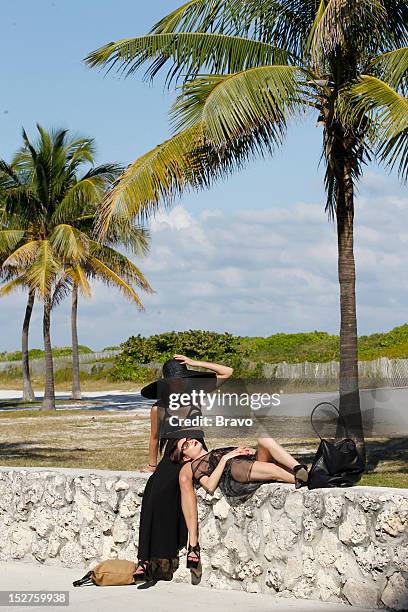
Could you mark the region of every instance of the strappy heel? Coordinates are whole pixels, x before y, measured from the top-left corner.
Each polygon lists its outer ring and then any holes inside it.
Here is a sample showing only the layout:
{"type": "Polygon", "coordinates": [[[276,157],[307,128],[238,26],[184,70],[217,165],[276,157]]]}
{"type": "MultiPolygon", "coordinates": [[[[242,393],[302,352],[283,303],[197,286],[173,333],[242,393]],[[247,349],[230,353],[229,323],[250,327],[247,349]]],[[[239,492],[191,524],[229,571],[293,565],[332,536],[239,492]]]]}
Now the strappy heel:
{"type": "Polygon", "coordinates": [[[298,489],[302,487],[307,485],[308,481],[308,475],[309,477],[307,465],[303,464],[296,464],[298,465],[294,466],[293,471],[295,479],[295,488],[298,489]]]}
{"type": "Polygon", "coordinates": [[[200,561],[200,546],[198,542],[195,546],[189,545],[187,555],[187,568],[190,569],[197,569],[200,561]],[[197,557],[197,559],[189,559],[188,557],[190,553],[194,553],[197,557]]]}
{"type": "Polygon", "coordinates": [[[140,567],[143,569],[143,572],[139,572],[134,574],[134,579],[135,583],[140,582],[145,582],[151,579],[151,572],[150,563],[147,561],[139,561],[136,570],[140,567]]]}

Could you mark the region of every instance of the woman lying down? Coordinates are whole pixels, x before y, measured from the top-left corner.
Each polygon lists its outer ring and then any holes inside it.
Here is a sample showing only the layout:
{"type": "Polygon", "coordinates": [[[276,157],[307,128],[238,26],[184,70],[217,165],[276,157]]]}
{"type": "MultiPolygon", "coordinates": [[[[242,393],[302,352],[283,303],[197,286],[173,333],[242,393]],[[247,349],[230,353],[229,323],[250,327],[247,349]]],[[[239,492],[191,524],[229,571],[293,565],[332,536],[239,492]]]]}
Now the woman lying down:
{"type": "Polygon", "coordinates": [[[227,447],[219,448],[206,452],[199,440],[192,438],[181,438],[172,452],[171,459],[174,463],[185,463],[180,472],[180,482],[183,510],[189,533],[188,567],[197,568],[200,556],[200,548],[198,542],[198,528],[196,514],[188,511],[188,507],[183,503],[183,488],[192,482],[196,486],[202,486],[207,492],[212,494],[218,486],[225,496],[246,496],[254,492],[264,482],[281,482],[295,484],[296,489],[308,484],[308,470],[306,464],[299,464],[296,459],[271,437],[258,438],[256,450],[248,447],[227,447]]]}

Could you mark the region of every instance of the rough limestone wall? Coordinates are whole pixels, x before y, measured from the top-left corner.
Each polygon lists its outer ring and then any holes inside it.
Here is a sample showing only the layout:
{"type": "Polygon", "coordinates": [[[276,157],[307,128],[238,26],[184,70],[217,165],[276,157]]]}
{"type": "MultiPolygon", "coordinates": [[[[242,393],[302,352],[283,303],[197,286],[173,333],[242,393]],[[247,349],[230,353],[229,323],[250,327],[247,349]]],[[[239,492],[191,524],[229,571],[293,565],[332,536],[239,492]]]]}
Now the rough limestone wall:
{"type": "MultiPolygon", "coordinates": [[[[295,490],[293,485],[265,484],[248,501],[230,504],[217,490],[213,497],[199,489],[200,542],[202,549],[203,572],[201,584],[223,589],[240,589],[251,592],[267,592],[279,597],[296,597],[348,603],[358,606],[408,610],[408,489],[357,487],[347,489],[295,490]]],[[[17,559],[78,568],[78,578],[102,559],[113,558],[136,560],[140,508],[146,476],[137,473],[60,469],[0,468],[0,560],[17,559]]],[[[178,581],[191,580],[182,556],[174,578],[178,581]]]]}

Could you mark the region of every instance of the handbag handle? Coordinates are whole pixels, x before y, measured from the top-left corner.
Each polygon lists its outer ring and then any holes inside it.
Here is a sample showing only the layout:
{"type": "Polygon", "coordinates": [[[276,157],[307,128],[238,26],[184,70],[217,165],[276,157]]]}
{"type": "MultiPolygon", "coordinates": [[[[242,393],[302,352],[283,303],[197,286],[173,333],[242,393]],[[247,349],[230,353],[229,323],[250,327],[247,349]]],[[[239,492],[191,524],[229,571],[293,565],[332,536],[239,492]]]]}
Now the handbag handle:
{"type": "Polygon", "coordinates": [[[72,583],[74,587],[78,587],[83,585],[86,584],[95,584],[93,579],[92,578],[93,571],[89,570],[81,579],[77,580],[72,583]]]}
{"type": "Polygon", "coordinates": [[[348,429],[346,424],[344,420],[336,406],[332,403],[328,401],[324,401],[319,403],[313,408],[310,418],[311,424],[311,425],[317,436],[322,440],[321,436],[320,435],[317,431],[313,423],[313,415],[316,409],[321,406],[324,405],[329,405],[334,408],[338,415],[339,419],[340,419],[345,430],[347,437],[348,435],[348,429]]]}

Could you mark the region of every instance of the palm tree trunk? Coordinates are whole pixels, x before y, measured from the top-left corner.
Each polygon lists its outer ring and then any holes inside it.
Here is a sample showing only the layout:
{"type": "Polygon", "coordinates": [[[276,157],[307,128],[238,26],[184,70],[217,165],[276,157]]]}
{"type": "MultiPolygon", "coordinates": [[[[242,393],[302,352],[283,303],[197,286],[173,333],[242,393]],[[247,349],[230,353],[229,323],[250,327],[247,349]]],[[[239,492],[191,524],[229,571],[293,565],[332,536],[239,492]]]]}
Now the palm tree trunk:
{"type": "Polygon", "coordinates": [[[78,343],[77,322],[78,296],[78,285],[74,284],[72,291],[71,320],[72,350],[72,399],[81,399],[80,376],[78,343]]]}
{"type": "Polygon", "coordinates": [[[56,410],[55,401],[54,372],[51,342],[50,329],[51,301],[51,297],[48,293],[44,300],[43,321],[43,332],[45,356],[45,386],[44,397],[42,405],[42,410],[56,410]]]}
{"type": "Polygon", "coordinates": [[[346,432],[339,420],[337,427],[336,439],[347,435],[354,438],[365,460],[366,456],[361,412],[360,405],[358,367],[357,327],[355,285],[356,281],[353,236],[354,212],[354,189],[352,171],[352,162],[351,143],[343,142],[343,155],[336,159],[336,206],[338,249],[338,276],[340,288],[340,362],[339,385],[340,403],[339,408],[340,414],[347,426],[346,432]]]}
{"type": "Polygon", "coordinates": [[[23,400],[28,401],[35,401],[35,395],[31,383],[29,367],[29,351],[28,347],[29,331],[30,322],[35,298],[35,294],[31,289],[29,292],[22,331],[22,365],[23,387],[23,400]]]}

